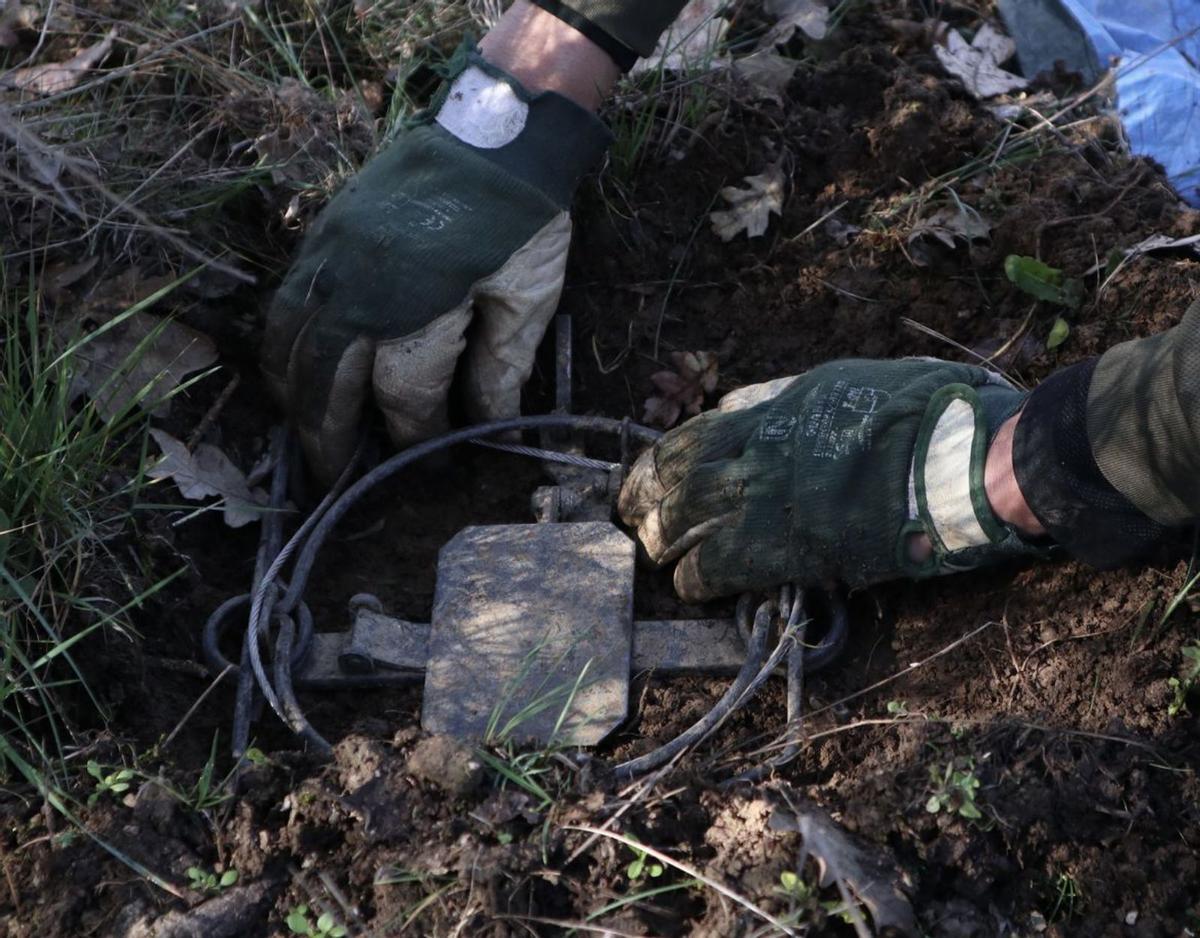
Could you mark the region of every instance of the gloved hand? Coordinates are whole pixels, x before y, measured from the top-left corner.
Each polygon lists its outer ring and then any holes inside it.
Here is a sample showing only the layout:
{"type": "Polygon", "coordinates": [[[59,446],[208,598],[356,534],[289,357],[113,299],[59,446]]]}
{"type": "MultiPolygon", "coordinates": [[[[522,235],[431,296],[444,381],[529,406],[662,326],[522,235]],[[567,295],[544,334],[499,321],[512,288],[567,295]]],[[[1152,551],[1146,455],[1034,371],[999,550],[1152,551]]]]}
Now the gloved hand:
{"type": "Polygon", "coordinates": [[[925,359],[895,361],[844,360],[826,364],[796,378],[782,379],[727,395],[719,410],[704,413],[670,432],[637,459],[619,496],[619,514],[637,533],[651,561],[660,567],[679,558],[673,582],[682,599],[695,601],[792,582],[822,586],[837,580],[856,587],[901,577],[917,578],[964,570],[1017,554],[1040,553],[992,515],[983,486],[988,441],[1001,423],[1019,410],[1026,396],[984,368],[925,359]],[[910,555],[909,538],[925,533],[933,544],[932,554],[919,563],[910,555]]]}
{"type": "Polygon", "coordinates": [[[448,426],[447,399],[460,354],[467,349],[462,375],[469,415],[478,421],[514,415],[537,347],[560,296],[571,227],[567,209],[579,178],[601,155],[611,136],[596,117],[564,97],[550,92],[531,97],[511,76],[487,64],[468,42],[453,58],[443,89],[424,119],[409,127],[340,191],[316,220],[267,315],[262,368],[297,429],[315,473],[330,482],[347,462],[356,442],[362,410],[372,389],[394,442],[403,445],[437,434],[448,426]]]}

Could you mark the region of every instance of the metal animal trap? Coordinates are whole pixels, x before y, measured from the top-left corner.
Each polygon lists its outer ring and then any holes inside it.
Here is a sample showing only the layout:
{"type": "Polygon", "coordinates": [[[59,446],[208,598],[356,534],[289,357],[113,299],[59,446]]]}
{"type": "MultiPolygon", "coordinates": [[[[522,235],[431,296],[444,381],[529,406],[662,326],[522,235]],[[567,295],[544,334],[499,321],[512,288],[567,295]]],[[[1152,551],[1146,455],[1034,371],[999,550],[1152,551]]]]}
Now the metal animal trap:
{"type": "MultiPolygon", "coordinates": [[[[330,752],[329,743],[308,723],[294,689],[368,688],[424,682],[421,724],[429,732],[471,739],[513,739],[572,745],[595,745],[628,717],[630,676],[636,673],[734,675],[728,690],[713,710],[671,743],[615,769],[630,776],[657,767],[710,733],[727,715],[745,703],[771,674],[782,671],[788,678],[789,723],[798,711],[802,673],[822,667],[840,653],[848,633],[844,606],[833,597],[831,622],[820,645],[805,647],[802,597],[785,588],[776,602],[757,603],[744,596],[734,619],[633,621],[635,542],[611,522],[632,443],[651,444],[659,434],[626,421],[570,415],[570,323],[560,316],[558,326],[557,409],[552,415],[514,418],[454,432],[407,449],[375,467],[324,503],[284,545],[282,510],[265,515],[252,592],[225,602],[209,619],[204,632],[204,651],[214,671],[235,670],[239,676],[233,735],[234,755],[244,753],[256,707],[264,700],[281,719],[319,751],[330,752]],[[531,499],[537,523],[465,527],[440,550],[431,623],[415,623],[388,615],[377,598],[365,593],[351,598],[349,631],[318,632],[302,596],[320,548],[339,519],[373,486],[428,455],[462,443],[475,443],[542,459],[557,484],[540,487],[531,499]],[[238,610],[250,609],[239,664],[229,662],[220,651],[222,635],[238,610]],[[622,461],[612,464],[583,455],[584,436],[597,432],[619,437],[622,461]],[[492,439],[515,430],[539,430],[544,449],[492,439]],[[780,641],[768,655],[768,636],[779,621],[780,641]],[[289,560],[293,564],[286,583],[281,574],[289,560]]],[[[281,430],[273,438],[272,507],[284,508],[289,467],[286,436],[281,430]]],[[[784,756],[795,751],[790,737],[784,756]]]]}

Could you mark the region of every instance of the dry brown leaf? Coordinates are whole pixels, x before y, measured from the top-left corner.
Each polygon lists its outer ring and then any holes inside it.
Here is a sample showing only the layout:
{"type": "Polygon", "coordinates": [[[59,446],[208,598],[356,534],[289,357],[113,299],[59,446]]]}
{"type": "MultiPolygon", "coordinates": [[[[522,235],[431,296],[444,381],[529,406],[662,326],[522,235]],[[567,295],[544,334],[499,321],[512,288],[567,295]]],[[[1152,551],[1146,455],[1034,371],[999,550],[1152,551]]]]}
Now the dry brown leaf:
{"type": "Polygon", "coordinates": [[[724,187],[720,194],[731,206],[728,210],[714,211],[709,215],[714,232],[724,241],[728,242],[740,232],[745,231],[748,237],[758,237],[766,232],[771,213],[780,214],[783,205],[785,188],[785,179],[781,162],[767,167],[762,174],[744,177],[748,188],[724,187]]]}
{"type": "Polygon", "coordinates": [[[765,0],[764,11],[777,21],[759,43],[759,48],[783,44],[790,41],[797,29],[814,40],[824,39],[828,28],[829,9],[823,0],[765,0]]]}
{"type": "Polygon", "coordinates": [[[676,371],[661,371],[651,375],[651,380],[659,393],[646,399],[643,423],[667,429],[677,423],[681,415],[693,416],[701,412],[705,395],[714,391],[718,381],[718,362],[715,353],[706,351],[692,352],[672,352],[671,357],[676,371]]]}
{"type": "Polygon", "coordinates": [[[744,57],[734,60],[732,64],[734,75],[746,83],[758,98],[769,100],[782,104],[784,91],[791,80],[799,64],[796,60],[790,59],[768,50],[761,50],[744,57]]]}
{"type": "Polygon", "coordinates": [[[728,26],[728,21],[717,15],[724,4],[724,0],[689,0],[670,27],[660,38],[657,46],[650,56],[638,60],[630,70],[633,75],[661,70],[685,72],[712,68],[726,63],[717,57],[716,51],[728,26]]]}
{"type": "Polygon", "coordinates": [[[93,255],[77,262],[60,261],[46,266],[42,273],[41,286],[43,294],[52,301],[58,302],[64,298],[67,289],[91,272],[99,261],[99,255],[93,255]]]}
{"type": "Polygon", "coordinates": [[[146,277],[136,265],[94,284],[81,296],[87,310],[104,314],[115,314],[141,303],[179,279],[173,272],[146,277]]]}
{"type": "MultiPolygon", "coordinates": [[[[72,359],[75,367],[70,390],[72,397],[85,393],[94,400],[98,412],[106,421],[123,412],[136,401],[138,406],[157,415],[164,415],[169,407],[169,394],[190,374],[210,366],[218,359],[215,345],[206,335],[181,324],[140,312],[121,317],[119,322],[106,330],[103,324],[90,335],[75,339],[78,345],[72,359]],[[130,361],[141,346],[135,361],[130,361]]],[[[85,324],[97,317],[80,314],[63,326],[59,333],[64,342],[80,336],[85,324]]]]}
{"type": "Polygon", "coordinates": [[[103,40],[79,52],[71,59],[61,63],[48,63],[19,69],[0,78],[0,82],[9,87],[46,95],[55,94],[69,90],[77,85],[88,71],[104,59],[112,49],[117,31],[113,27],[103,40]]]}
{"type": "Polygon", "coordinates": [[[202,442],[192,453],[184,443],[161,430],[151,428],[150,433],[162,451],[164,457],[146,473],[152,479],[172,479],[185,499],[198,501],[215,496],[223,498],[223,517],[226,524],[235,529],[259,519],[268,498],[261,489],[251,489],[244,475],[218,447],[202,442]]]}
{"type": "Polygon", "coordinates": [[[978,98],[987,98],[1024,88],[1028,83],[1026,79],[1000,68],[1000,64],[1013,56],[1016,44],[990,23],[985,23],[979,30],[970,44],[956,31],[947,26],[939,42],[934,43],[934,52],[944,68],[963,83],[969,92],[978,98]]]}
{"type": "Polygon", "coordinates": [[[817,861],[822,888],[836,883],[846,899],[846,891],[857,897],[871,913],[875,933],[881,934],[890,928],[908,936],[916,933],[916,920],[910,903],[900,888],[900,876],[896,867],[881,856],[866,850],[855,841],[852,836],[816,807],[777,806],[768,823],[768,830],[799,833],[802,839],[803,851],[798,867],[810,856],[817,861]]]}
{"type": "Polygon", "coordinates": [[[909,255],[917,266],[925,267],[930,264],[932,257],[926,238],[933,238],[952,249],[961,241],[966,243],[989,238],[992,226],[973,208],[960,203],[952,206],[944,206],[916,224],[908,234],[909,255]]]}

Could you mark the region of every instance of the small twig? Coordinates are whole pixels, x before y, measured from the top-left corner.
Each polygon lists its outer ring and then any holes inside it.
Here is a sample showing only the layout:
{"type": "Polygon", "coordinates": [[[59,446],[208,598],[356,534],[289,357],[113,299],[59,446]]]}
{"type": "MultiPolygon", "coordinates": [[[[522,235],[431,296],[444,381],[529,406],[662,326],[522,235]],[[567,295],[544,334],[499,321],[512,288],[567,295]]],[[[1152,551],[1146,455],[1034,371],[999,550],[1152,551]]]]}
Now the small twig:
{"type": "Polygon", "coordinates": [[[965,346],[935,329],[903,315],[900,319],[902,325],[943,342],[973,358],[985,366],[991,366],[1013,384],[1017,389],[1025,390],[1025,384],[994,364],[995,355],[986,357],[965,346]]]}
{"type": "Polygon", "coordinates": [[[834,292],[848,297],[855,300],[869,304],[874,304],[879,302],[878,300],[857,294],[844,288],[838,286],[818,276],[817,281],[828,289],[834,292]]]}
{"type": "Polygon", "coordinates": [[[199,422],[188,439],[186,445],[189,451],[193,451],[214,424],[240,384],[240,373],[235,373],[220,393],[214,402],[199,422]]]}
{"type": "Polygon", "coordinates": [[[609,926],[603,926],[588,922],[563,920],[536,916],[521,916],[506,914],[496,914],[492,918],[503,921],[528,922],[553,926],[561,929],[583,931],[610,936],[614,938],[643,938],[643,936],[617,930],[609,926]]]}
{"type": "Polygon", "coordinates": [[[356,922],[361,922],[361,916],[357,908],[351,904],[344,894],[326,871],[318,870],[318,877],[324,887],[341,908],[348,921],[352,919],[356,922]]]}
{"type": "Polygon", "coordinates": [[[182,659],[148,655],[143,658],[144,662],[162,670],[183,674],[202,679],[210,679],[211,671],[203,664],[196,660],[182,659]]]}
{"type": "Polygon", "coordinates": [[[784,240],[787,243],[795,242],[810,233],[830,219],[848,205],[849,201],[843,201],[819,217],[807,226],[799,233],[784,240]]]}
{"type": "Polygon", "coordinates": [[[13,878],[8,856],[3,860],[3,872],[8,885],[11,897],[16,914],[19,919],[23,917],[23,911],[19,891],[13,878]]]}
{"type": "Polygon", "coordinates": [[[1023,321],[1011,337],[1007,340],[994,352],[982,361],[985,365],[999,361],[1023,339],[1030,329],[1037,306],[1036,301],[1031,307],[1023,321]]]}
{"type": "MultiPolygon", "coordinates": [[[[668,772],[674,768],[676,760],[673,759],[664,766],[645,778],[634,782],[621,791],[621,796],[625,797],[626,793],[636,788],[637,792],[630,798],[622,803],[620,807],[601,824],[600,830],[605,831],[648,794],[668,772]]],[[[593,834],[569,856],[563,867],[567,867],[592,846],[600,834],[593,834]]]]}
{"type": "Polygon", "coordinates": [[[229,664],[226,668],[219,673],[191,706],[161,745],[160,749],[166,749],[178,733],[215,689],[228,673],[236,669],[233,664],[229,664]]]}
{"type": "Polygon", "coordinates": [[[904,669],[815,710],[808,715],[810,721],[816,716],[835,709],[852,700],[863,696],[913,672],[950,652],[974,638],[989,628],[997,624],[995,621],[989,620],[923,659],[911,663],[904,669]]]}
{"type": "Polygon", "coordinates": [[[564,829],[580,831],[614,840],[632,849],[643,852],[693,878],[707,886],[725,898],[739,905],[780,930],[787,935],[794,937],[797,933],[791,925],[763,910],[747,899],[723,884],[704,874],[694,867],[670,856],[647,844],[643,844],[624,835],[582,825],[566,825],[564,829]]]}

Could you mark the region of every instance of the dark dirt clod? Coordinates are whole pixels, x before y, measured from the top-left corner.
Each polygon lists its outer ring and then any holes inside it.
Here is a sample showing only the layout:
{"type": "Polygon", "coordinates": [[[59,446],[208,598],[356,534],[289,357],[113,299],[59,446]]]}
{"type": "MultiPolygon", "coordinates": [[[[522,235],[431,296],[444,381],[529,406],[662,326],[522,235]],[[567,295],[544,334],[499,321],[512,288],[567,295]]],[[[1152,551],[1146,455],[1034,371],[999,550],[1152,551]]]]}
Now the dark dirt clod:
{"type": "Polygon", "coordinates": [[[459,740],[445,736],[432,736],[421,740],[414,746],[406,761],[406,771],[416,778],[435,785],[453,797],[461,797],[478,790],[484,778],[483,765],[472,747],[459,740]]]}

